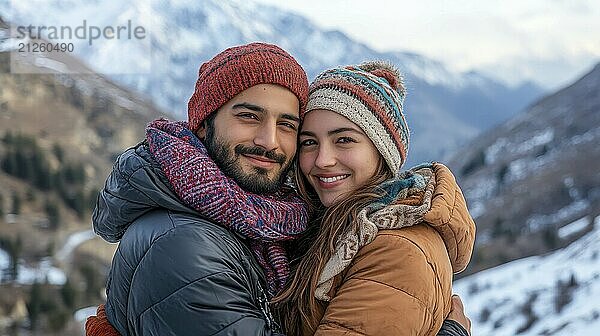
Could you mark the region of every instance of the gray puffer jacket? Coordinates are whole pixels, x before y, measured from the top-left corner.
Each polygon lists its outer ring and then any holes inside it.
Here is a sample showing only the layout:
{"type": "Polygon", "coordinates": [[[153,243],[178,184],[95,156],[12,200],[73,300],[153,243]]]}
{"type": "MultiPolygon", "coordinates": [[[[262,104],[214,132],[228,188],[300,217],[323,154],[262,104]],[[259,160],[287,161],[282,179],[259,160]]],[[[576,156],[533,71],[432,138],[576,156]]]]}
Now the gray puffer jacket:
{"type": "Polygon", "coordinates": [[[95,232],[109,242],[121,242],[114,257],[108,281],[106,311],[109,322],[123,335],[271,335],[279,331],[269,311],[264,274],[241,237],[201,217],[194,211],[183,205],[173,191],[158,164],[154,162],[145,143],[141,143],[123,153],[117,160],[99,196],[93,215],[93,224],[95,232]]]}

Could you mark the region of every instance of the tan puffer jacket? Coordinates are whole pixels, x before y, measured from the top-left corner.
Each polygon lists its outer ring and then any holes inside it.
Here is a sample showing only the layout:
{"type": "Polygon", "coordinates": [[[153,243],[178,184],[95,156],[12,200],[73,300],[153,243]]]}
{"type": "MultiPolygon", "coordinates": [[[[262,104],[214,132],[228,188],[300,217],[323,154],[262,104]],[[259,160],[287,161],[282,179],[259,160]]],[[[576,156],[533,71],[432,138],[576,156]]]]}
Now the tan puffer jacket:
{"type": "MultiPolygon", "coordinates": [[[[450,310],[453,274],[465,269],[471,257],[475,236],[475,224],[469,213],[461,191],[449,169],[440,164],[434,164],[436,186],[430,211],[425,214],[424,218],[428,225],[421,224],[395,230],[381,230],[374,241],[360,249],[349,267],[334,279],[334,284],[330,292],[332,299],[328,306],[323,303],[322,311],[324,315],[314,335],[436,335],[450,310]]],[[[305,335],[312,335],[314,330],[305,329],[305,335]]]]}

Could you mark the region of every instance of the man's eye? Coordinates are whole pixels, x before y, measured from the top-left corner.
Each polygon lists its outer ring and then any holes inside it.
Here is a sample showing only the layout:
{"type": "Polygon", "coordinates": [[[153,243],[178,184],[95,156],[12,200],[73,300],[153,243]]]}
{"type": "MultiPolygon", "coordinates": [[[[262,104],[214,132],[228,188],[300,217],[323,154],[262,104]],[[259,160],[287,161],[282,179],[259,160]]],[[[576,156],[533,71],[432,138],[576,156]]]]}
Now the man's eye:
{"type": "Polygon", "coordinates": [[[295,124],[288,122],[282,122],[279,124],[291,130],[296,130],[297,128],[295,124]]]}
{"type": "Polygon", "coordinates": [[[257,115],[252,113],[241,113],[237,116],[246,119],[250,119],[259,120],[257,115]]]}

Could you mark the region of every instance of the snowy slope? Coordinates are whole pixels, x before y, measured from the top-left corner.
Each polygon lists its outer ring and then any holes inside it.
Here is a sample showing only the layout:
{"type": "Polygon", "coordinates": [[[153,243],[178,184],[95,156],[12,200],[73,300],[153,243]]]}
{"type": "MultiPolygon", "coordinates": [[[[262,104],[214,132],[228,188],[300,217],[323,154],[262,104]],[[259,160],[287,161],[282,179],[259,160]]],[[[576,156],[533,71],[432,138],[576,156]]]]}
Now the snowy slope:
{"type": "Polygon", "coordinates": [[[111,1],[82,0],[16,1],[0,0],[0,15],[17,24],[79,26],[85,18],[88,25],[105,26],[123,25],[130,19],[137,25],[146,27],[152,40],[134,41],[119,44],[111,40],[96,40],[93,48],[85,48],[87,41],[80,41],[76,48],[79,57],[98,70],[152,98],[158,105],[171,111],[180,118],[185,118],[187,99],[191,94],[199,65],[224,48],[253,41],[265,41],[278,44],[294,55],[305,68],[311,78],[324,69],[333,66],[358,63],[370,59],[386,59],[396,64],[405,72],[409,94],[405,108],[413,136],[408,164],[440,158],[468,139],[515,114],[541,92],[539,88],[527,85],[517,88],[510,88],[478,73],[453,73],[441,63],[413,53],[403,52],[379,53],[337,31],[325,31],[302,16],[250,1],[232,0],[211,0],[195,1],[173,0],[149,0],[111,1]],[[148,75],[115,75],[115,73],[145,73],[148,75]]]}
{"type": "Polygon", "coordinates": [[[450,161],[464,192],[478,228],[475,253],[467,272],[502,264],[456,281],[455,289],[464,299],[467,311],[474,323],[473,335],[598,335],[600,330],[600,219],[600,127],[600,63],[589,72],[569,86],[541,99],[523,113],[494,129],[483,134],[464,147],[461,153],[450,161]]]}
{"type": "Polygon", "coordinates": [[[570,225],[581,228],[581,222],[594,229],[565,248],[544,256],[535,256],[514,261],[456,281],[453,290],[463,298],[467,314],[473,322],[473,335],[481,336],[526,335],[597,335],[600,330],[600,266],[600,215],[592,221],[592,217],[585,217],[570,225]]]}

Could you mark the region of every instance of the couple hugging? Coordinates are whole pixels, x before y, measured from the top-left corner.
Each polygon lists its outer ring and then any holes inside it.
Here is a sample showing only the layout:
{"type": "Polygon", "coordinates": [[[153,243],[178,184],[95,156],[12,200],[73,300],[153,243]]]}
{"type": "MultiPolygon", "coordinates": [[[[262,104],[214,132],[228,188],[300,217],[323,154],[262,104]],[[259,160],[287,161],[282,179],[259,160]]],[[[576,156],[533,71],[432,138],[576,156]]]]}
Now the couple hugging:
{"type": "Polygon", "coordinates": [[[99,196],[93,215],[94,231],[108,242],[119,242],[107,283],[107,302],[86,322],[86,335],[469,335],[470,323],[457,296],[452,296],[452,276],[466,267],[471,257],[476,229],[460,189],[450,171],[440,163],[427,163],[408,170],[402,168],[408,152],[410,134],[403,107],[406,91],[400,72],[390,64],[375,61],[325,70],[309,86],[305,72],[293,57],[277,46],[259,42],[228,48],[201,66],[194,92],[188,104],[188,122],[174,122],[162,118],[147,125],[145,140],[119,156],[99,196]]]}

